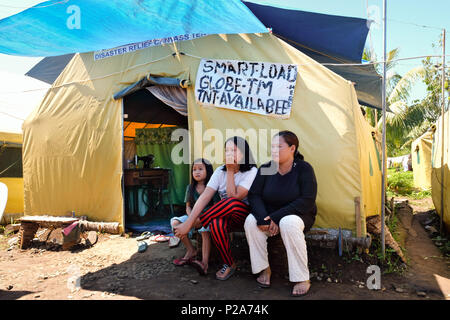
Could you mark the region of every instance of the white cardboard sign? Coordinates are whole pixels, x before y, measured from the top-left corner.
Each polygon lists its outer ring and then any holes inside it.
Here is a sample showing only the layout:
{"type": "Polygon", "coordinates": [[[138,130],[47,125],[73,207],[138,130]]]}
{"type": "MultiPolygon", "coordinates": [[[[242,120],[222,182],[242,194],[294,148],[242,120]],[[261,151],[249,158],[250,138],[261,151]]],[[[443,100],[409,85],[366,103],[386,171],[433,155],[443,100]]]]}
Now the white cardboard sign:
{"type": "Polygon", "coordinates": [[[195,96],[198,103],[203,105],[207,105],[241,111],[282,118],[289,118],[291,110],[297,76],[297,65],[265,62],[256,62],[233,60],[224,60],[202,59],[199,66],[195,86],[195,96]]]}

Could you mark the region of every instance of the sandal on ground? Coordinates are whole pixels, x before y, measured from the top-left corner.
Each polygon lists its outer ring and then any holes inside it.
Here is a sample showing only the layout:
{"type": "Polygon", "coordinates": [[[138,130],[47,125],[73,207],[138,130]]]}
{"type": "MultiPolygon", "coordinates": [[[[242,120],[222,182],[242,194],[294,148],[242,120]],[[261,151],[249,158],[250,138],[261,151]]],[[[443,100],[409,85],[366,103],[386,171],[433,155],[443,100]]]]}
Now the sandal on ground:
{"type": "Polygon", "coordinates": [[[260,282],[261,281],[256,280],[257,283],[259,287],[264,288],[270,288],[271,286],[270,282],[269,284],[260,282]]]}
{"type": "Polygon", "coordinates": [[[231,267],[226,264],[225,263],[220,271],[220,274],[225,274],[225,271],[228,269],[230,269],[229,273],[225,276],[217,276],[216,274],[216,278],[217,280],[221,280],[223,281],[229,279],[234,273],[236,269],[236,268],[231,267]]]}
{"type": "Polygon", "coordinates": [[[148,247],[148,246],[147,242],[143,241],[139,241],[138,244],[138,252],[141,253],[146,251],[148,247]]]}
{"type": "Polygon", "coordinates": [[[156,242],[165,242],[169,241],[170,237],[169,236],[161,235],[162,234],[155,236],[152,240],[156,242]]]}
{"type": "Polygon", "coordinates": [[[180,244],[181,240],[181,239],[175,236],[171,236],[173,237],[170,237],[169,242],[169,248],[174,248],[178,246],[180,244]]]}
{"type": "Polygon", "coordinates": [[[173,260],[173,264],[175,264],[177,266],[183,266],[187,264],[191,264],[193,260],[193,258],[185,259],[187,258],[182,257],[180,258],[176,258],[178,259],[173,260]]]}
{"type": "MultiPolygon", "coordinates": [[[[292,290],[291,295],[293,297],[298,297],[305,296],[309,291],[311,284],[310,280],[306,281],[305,280],[305,284],[309,285],[308,286],[308,288],[305,293],[301,294],[294,294],[292,290]]],[[[294,286],[295,288],[295,285],[294,286]]]]}
{"type": "Polygon", "coordinates": [[[140,236],[135,239],[138,241],[140,241],[145,240],[149,238],[154,234],[150,233],[152,232],[146,231],[144,232],[140,235],[140,236]]]}
{"type": "Polygon", "coordinates": [[[204,265],[201,261],[197,260],[193,260],[191,264],[198,272],[201,275],[207,275],[207,269],[208,267],[204,265]]]}

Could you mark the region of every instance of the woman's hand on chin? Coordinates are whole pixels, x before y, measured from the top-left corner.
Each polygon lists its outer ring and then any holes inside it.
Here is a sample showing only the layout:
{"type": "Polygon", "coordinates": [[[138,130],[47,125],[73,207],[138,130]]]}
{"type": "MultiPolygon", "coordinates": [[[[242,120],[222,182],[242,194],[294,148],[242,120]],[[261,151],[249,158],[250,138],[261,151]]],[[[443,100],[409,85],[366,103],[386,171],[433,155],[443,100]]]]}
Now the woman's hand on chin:
{"type": "Polygon", "coordinates": [[[225,164],[227,172],[231,172],[234,173],[238,171],[239,169],[239,165],[235,163],[227,163],[225,164]]]}

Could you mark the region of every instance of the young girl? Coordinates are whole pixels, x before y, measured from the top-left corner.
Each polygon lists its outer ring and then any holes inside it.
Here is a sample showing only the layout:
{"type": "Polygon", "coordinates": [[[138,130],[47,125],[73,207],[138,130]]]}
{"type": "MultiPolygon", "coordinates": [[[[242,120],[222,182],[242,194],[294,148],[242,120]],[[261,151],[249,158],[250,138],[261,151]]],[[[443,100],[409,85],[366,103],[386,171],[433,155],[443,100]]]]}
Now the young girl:
{"type": "Polygon", "coordinates": [[[232,276],[237,267],[232,255],[229,234],[230,231],[244,226],[245,219],[250,212],[247,197],[248,192],[258,171],[248,143],[244,138],[236,136],[227,140],[225,144],[225,164],[217,168],[214,172],[204,191],[194,206],[190,215],[184,222],[174,228],[175,235],[182,239],[187,236],[191,228],[197,225],[197,220],[205,227],[209,227],[211,231],[211,237],[223,261],[223,267],[216,274],[216,279],[221,280],[226,280],[232,276]],[[204,211],[205,205],[209,202],[217,191],[222,199],[208,210],[204,211]]]}
{"type": "MultiPolygon", "coordinates": [[[[179,217],[175,217],[171,219],[171,224],[172,228],[187,220],[195,203],[205,189],[207,184],[213,173],[213,167],[208,160],[202,158],[194,161],[192,165],[191,177],[191,183],[187,186],[185,198],[186,206],[186,215],[179,217]]],[[[174,264],[178,266],[182,266],[186,264],[192,264],[199,272],[201,274],[205,275],[207,271],[211,244],[210,232],[209,228],[202,228],[198,230],[202,236],[202,261],[195,260],[196,254],[197,253],[188,236],[181,240],[186,248],[186,252],[184,256],[173,261],[174,264]]],[[[169,243],[169,247],[174,247],[179,243],[180,239],[174,236],[169,243]]],[[[217,193],[205,209],[206,210],[210,208],[214,203],[220,200],[217,193]]]]}

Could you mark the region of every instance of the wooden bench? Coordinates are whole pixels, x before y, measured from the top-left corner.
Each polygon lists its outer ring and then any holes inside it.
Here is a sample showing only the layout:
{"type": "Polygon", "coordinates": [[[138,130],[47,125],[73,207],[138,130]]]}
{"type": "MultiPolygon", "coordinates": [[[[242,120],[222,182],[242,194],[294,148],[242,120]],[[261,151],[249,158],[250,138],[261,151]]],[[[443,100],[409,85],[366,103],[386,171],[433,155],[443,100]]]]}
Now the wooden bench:
{"type": "Polygon", "coordinates": [[[72,224],[73,222],[78,221],[78,218],[64,217],[42,216],[26,216],[19,219],[20,223],[19,236],[19,248],[24,249],[29,248],[34,238],[37,231],[40,227],[45,228],[53,229],[60,228],[64,228],[72,224]]]}
{"type": "Polygon", "coordinates": [[[90,244],[94,242],[92,239],[96,240],[96,236],[93,234],[89,235],[86,231],[105,232],[112,234],[120,234],[120,227],[118,222],[93,222],[84,220],[84,217],[77,218],[75,217],[40,216],[39,216],[26,216],[19,219],[20,223],[19,236],[19,245],[21,249],[26,249],[30,246],[35,236],[36,232],[40,227],[50,229],[49,236],[52,230],[60,228],[63,229],[78,221],[80,229],[77,229],[75,234],[67,236],[63,236],[62,250],[67,250],[76,244],[81,240],[80,236],[85,239],[89,239],[90,244]]]}
{"type": "MultiPolygon", "coordinates": [[[[269,237],[267,241],[268,258],[272,271],[282,275],[288,275],[288,268],[287,253],[280,234],[276,236],[269,237]]],[[[339,249],[339,230],[312,228],[305,236],[307,247],[313,246],[322,248],[339,249]]],[[[248,245],[244,229],[230,231],[231,247],[232,253],[235,260],[249,262],[250,258],[248,245]]],[[[351,231],[343,230],[341,236],[341,248],[348,251],[352,251],[356,248],[369,248],[371,243],[371,238],[369,235],[361,238],[353,238],[351,231]]],[[[220,254],[213,244],[211,247],[210,260],[211,263],[221,263],[220,254]]],[[[200,255],[202,245],[202,238],[200,233],[196,232],[197,248],[200,255]]]]}

